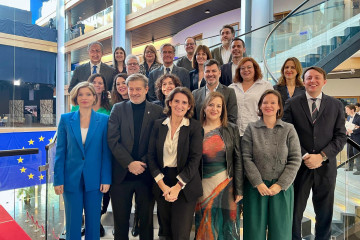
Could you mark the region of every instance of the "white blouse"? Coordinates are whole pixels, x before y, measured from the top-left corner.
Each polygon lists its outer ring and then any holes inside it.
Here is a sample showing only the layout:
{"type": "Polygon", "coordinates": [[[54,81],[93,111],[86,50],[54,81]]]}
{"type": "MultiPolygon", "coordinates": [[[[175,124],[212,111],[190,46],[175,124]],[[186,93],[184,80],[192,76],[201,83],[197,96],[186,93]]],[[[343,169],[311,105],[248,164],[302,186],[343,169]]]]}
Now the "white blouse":
{"type": "Polygon", "coordinates": [[[82,141],[83,145],[85,145],[86,137],[88,132],[88,128],[81,128],[81,133],[82,141]]]}
{"type": "MultiPolygon", "coordinates": [[[[165,139],[163,153],[163,158],[164,168],[167,167],[177,167],[177,153],[178,143],[180,128],[183,126],[189,126],[190,122],[188,118],[184,117],[182,121],[176,130],[172,139],[171,138],[171,131],[172,133],[170,117],[167,117],[162,123],[163,125],[167,125],[168,129],[168,131],[165,139]]],[[[160,173],[155,177],[155,181],[157,182],[162,179],[163,179],[164,175],[160,173]]],[[[178,175],[177,177],[179,181],[181,181],[185,186],[185,184],[178,175]]]]}
{"type": "Polygon", "coordinates": [[[237,101],[238,112],[237,121],[237,125],[239,129],[240,136],[243,136],[248,123],[257,121],[259,119],[258,112],[258,103],[262,94],[269,89],[274,89],[271,83],[267,81],[261,80],[257,80],[245,93],[242,85],[240,82],[232,83],[229,87],[234,89],[236,95],[237,101]]]}

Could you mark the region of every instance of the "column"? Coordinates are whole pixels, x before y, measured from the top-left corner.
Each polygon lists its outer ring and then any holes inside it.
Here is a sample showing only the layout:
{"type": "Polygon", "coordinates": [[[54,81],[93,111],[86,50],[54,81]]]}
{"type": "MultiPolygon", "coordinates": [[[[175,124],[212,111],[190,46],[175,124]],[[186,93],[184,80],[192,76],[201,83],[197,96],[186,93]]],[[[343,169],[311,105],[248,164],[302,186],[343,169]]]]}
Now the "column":
{"type": "Polygon", "coordinates": [[[126,15],[127,3],[126,5],[127,0],[114,0],[113,3],[113,50],[117,47],[121,46],[121,47],[125,48],[127,54],[131,53],[126,48],[126,15]]]}
{"type": "Polygon", "coordinates": [[[56,73],[56,125],[58,125],[62,113],[64,113],[64,84],[65,74],[64,64],[65,60],[64,55],[65,35],[65,19],[64,0],[57,0],[56,19],[57,30],[58,38],[57,54],[56,73]]]}

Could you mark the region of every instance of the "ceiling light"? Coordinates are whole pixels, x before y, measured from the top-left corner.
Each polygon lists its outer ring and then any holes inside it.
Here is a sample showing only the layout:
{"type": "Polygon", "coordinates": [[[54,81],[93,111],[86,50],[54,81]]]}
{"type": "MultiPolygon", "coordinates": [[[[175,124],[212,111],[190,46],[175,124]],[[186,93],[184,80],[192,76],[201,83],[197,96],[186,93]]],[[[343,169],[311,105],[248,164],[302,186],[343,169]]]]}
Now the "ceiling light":
{"type": "Polygon", "coordinates": [[[331,75],[334,74],[354,74],[355,73],[355,69],[352,69],[348,71],[338,71],[327,73],[331,75]]]}
{"type": "Polygon", "coordinates": [[[206,12],[204,13],[209,14],[210,12],[210,10],[208,9],[204,11],[206,12]]]}

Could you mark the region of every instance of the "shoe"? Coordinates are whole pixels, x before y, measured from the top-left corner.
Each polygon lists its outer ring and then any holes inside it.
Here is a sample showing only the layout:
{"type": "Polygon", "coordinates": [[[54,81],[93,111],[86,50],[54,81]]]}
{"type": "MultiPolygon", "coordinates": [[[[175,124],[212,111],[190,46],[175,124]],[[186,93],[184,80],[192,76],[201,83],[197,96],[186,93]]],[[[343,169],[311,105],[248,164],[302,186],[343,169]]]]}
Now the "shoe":
{"type": "Polygon", "coordinates": [[[112,233],[114,237],[115,234],[115,230],[113,228],[112,233]]]}
{"type": "Polygon", "coordinates": [[[346,168],[345,171],[353,171],[353,168],[346,168]]]}
{"type": "Polygon", "coordinates": [[[354,175],[360,175],[360,171],[357,171],[352,174],[354,175]]]}
{"type": "Polygon", "coordinates": [[[81,236],[84,236],[85,234],[85,227],[82,227],[81,234],[81,236]]]}
{"type": "Polygon", "coordinates": [[[139,220],[136,218],[135,217],[133,226],[131,232],[131,233],[133,237],[137,237],[139,234],[139,220]]]}
{"type": "Polygon", "coordinates": [[[104,237],[105,235],[105,230],[102,224],[100,222],[100,237],[104,237]]]}

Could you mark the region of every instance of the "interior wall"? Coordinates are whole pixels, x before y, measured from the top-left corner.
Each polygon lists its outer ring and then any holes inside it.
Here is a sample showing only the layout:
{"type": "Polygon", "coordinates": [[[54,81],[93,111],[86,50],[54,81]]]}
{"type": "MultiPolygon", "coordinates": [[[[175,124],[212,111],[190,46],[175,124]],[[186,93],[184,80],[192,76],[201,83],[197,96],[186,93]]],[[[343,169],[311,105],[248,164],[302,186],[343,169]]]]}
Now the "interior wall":
{"type": "Polygon", "coordinates": [[[328,95],[333,96],[360,96],[360,83],[359,85],[360,78],[354,78],[350,79],[328,79],[323,89],[323,92],[328,95]]]}
{"type": "MultiPolygon", "coordinates": [[[[194,36],[202,33],[204,38],[210,37],[212,36],[219,35],[219,32],[222,26],[227,24],[231,24],[236,22],[240,22],[240,16],[241,12],[239,8],[215,16],[196,23],[184,29],[175,35],[173,37],[171,43],[175,45],[178,44],[183,44],[186,38],[190,36],[194,36]]],[[[220,37],[219,40],[220,43],[220,37]]]]}

